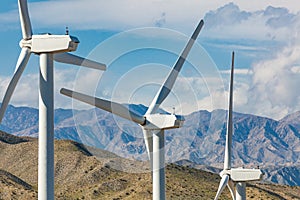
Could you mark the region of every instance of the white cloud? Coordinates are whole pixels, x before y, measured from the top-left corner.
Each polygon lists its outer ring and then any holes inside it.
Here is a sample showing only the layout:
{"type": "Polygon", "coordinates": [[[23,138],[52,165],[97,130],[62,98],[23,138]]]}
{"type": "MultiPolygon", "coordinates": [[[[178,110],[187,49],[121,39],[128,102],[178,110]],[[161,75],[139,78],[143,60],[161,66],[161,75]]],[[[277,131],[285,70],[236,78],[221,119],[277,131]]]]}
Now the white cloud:
{"type": "MultiPolygon", "coordinates": [[[[24,74],[20,79],[12,96],[10,103],[17,106],[21,106],[38,107],[39,82],[39,78],[38,74],[24,74]]],[[[72,107],[71,102],[68,98],[60,94],[59,91],[62,87],[71,88],[71,90],[74,86],[76,75],[77,70],[57,70],[56,68],[54,75],[54,89],[55,107],[61,107],[70,108],[72,107]]],[[[0,77],[0,98],[3,99],[5,93],[8,85],[12,77],[0,77]]],[[[89,79],[87,76],[85,81],[87,84],[89,79]]]]}
{"type": "Polygon", "coordinates": [[[286,47],[282,50],[278,51],[277,55],[273,58],[267,59],[258,63],[253,66],[253,71],[252,84],[250,89],[248,98],[255,102],[255,106],[252,104],[252,112],[264,115],[271,116],[277,119],[281,119],[285,115],[289,113],[294,112],[300,109],[300,97],[298,91],[300,83],[300,75],[297,70],[295,72],[295,66],[299,65],[300,61],[300,43],[295,41],[295,43],[286,47]]]}
{"type": "Polygon", "coordinates": [[[242,45],[244,44],[228,43],[223,43],[223,44],[211,42],[206,42],[206,44],[208,44],[210,46],[221,49],[234,49],[235,51],[238,50],[252,52],[254,53],[260,51],[266,51],[268,50],[267,47],[261,46],[257,46],[257,44],[248,44],[242,45]]]}
{"type": "Polygon", "coordinates": [[[201,109],[201,110],[205,110],[212,111],[216,109],[227,109],[226,102],[225,104],[226,100],[227,100],[225,95],[227,94],[227,93],[220,91],[210,92],[210,96],[207,96],[201,99],[199,99],[198,104],[201,109]]]}
{"type": "Polygon", "coordinates": [[[296,74],[300,73],[300,66],[293,66],[291,69],[292,72],[296,74]]]}
{"type": "MultiPolygon", "coordinates": [[[[146,1],[134,0],[113,0],[109,1],[89,0],[61,0],[59,1],[45,1],[29,3],[29,8],[33,27],[39,28],[60,27],[64,28],[67,25],[74,29],[102,29],[125,30],[132,28],[150,26],[161,26],[169,28],[174,28],[185,33],[189,33],[194,28],[195,24],[211,10],[215,10],[220,7],[231,2],[240,7],[241,9],[231,6],[227,6],[226,9],[222,9],[223,18],[218,22],[228,24],[234,22],[248,21],[242,28],[258,34],[261,30],[256,17],[263,19],[257,11],[264,9],[270,5],[277,7],[285,7],[295,13],[300,10],[299,3],[294,0],[289,1],[277,0],[263,2],[255,0],[250,3],[245,1],[215,0],[206,2],[194,0],[187,1],[173,0],[150,0],[146,1]],[[254,19],[257,23],[252,23],[254,19]],[[248,27],[245,25],[255,25],[248,27]],[[255,27],[257,31],[251,29],[255,27]]],[[[17,10],[13,10],[8,12],[0,14],[1,24],[8,25],[13,22],[18,22],[17,10]]],[[[283,14],[275,10],[271,13],[281,14],[283,14]]],[[[289,18],[289,15],[285,15],[284,21],[289,18]]],[[[282,16],[276,20],[282,22],[282,16]]]]}
{"type": "Polygon", "coordinates": [[[277,8],[269,6],[265,9],[260,9],[256,11],[249,12],[241,9],[237,5],[233,3],[229,3],[215,10],[209,12],[205,15],[206,27],[207,31],[206,34],[212,37],[216,38],[236,40],[241,39],[245,39],[250,40],[249,43],[251,43],[251,40],[257,41],[258,40],[265,40],[284,41],[294,33],[291,30],[295,25],[296,20],[299,14],[295,14],[291,13],[288,9],[284,8],[277,8]]]}
{"type": "MultiPolygon", "coordinates": [[[[288,0],[290,1],[282,0],[274,0],[266,1],[256,0],[252,0],[250,4],[249,1],[235,0],[231,1],[226,1],[227,3],[229,2],[233,2],[239,6],[240,8],[251,12],[267,8],[269,6],[284,8],[286,8],[292,12],[292,13],[296,13],[299,12],[300,8],[300,6],[297,0],[288,0]]],[[[225,2],[224,3],[225,5],[225,2]]]]}
{"type": "MultiPolygon", "coordinates": [[[[211,79],[211,86],[209,93],[210,94],[207,94],[203,97],[199,98],[198,101],[199,108],[210,111],[212,111],[216,109],[224,109],[228,110],[229,88],[229,80],[224,80],[224,83],[217,83],[219,84],[214,83],[213,79],[211,79]]],[[[249,102],[248,90],[249,92],[249,83],[244,80],[245,79],[240,79],[240,74],[235,74],[234,89],[233,95],[234,103],[234,108],[233,108],[235,112],[250,113],[248,109],[246,110],[247,107],[249,103],[251,104],[255,102],[249,102]]],[[[244,76],[244,74],[241,75],[244,76]]]]}
{"type": "MultiPolygon", "coordinates": [[[[248,75],[253,73],[252,70],[246,69],[234,69],[234,74],[237,75],[248,75]]],[[[220,71],[220,73],[225,74],[230,74],[231,72],[231,70],[222,70],[224,71],[220,71]]]]}
{"type": "MultiPolygon", "coordinates": [[[[10,104],[26,106],[32,106],[37,107],[38,97],[38,75],[36,74],[29,74],[20,78],[20,81],[19,81],[13,94],[11,99],[10,104]]],[[[5,93],[8,85],[11,79],[11,77],[0,77],[0,89],[1,99],[3,99],[5,93]]]]}

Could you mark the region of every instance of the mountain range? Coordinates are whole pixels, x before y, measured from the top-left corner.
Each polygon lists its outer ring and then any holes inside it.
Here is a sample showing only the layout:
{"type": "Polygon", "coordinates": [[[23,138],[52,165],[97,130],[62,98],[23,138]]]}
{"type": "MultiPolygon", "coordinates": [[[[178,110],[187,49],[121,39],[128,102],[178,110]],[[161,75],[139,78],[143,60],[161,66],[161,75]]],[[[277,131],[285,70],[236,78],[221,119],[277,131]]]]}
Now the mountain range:
{"type": "MultiPolygon", "coordinates": [[[[264,171],[265,175],[264,180],[276,183],[291,185],[300,185],[300,112],[296,112],[278,120],[248,114],[234,113],[233,118],[234,125],[233,144],[233,158],[232,162],[234,167],[259,167],[264,171]]],[[[144,161],[147,160],[147,156],[141,130],[139,126],[126,120],[120,118],[99,109],[80,110],[62,109],[55,109],[55,137],[58,139],[69,139],[83,144],[92,148],[88,150],[93,154],[93,148],[100,148],[116,154],[122,157],[144,161]]],[[[218,172],[223,163],[226,128],[227,111],[223,110],[215,110],[211,112],[201,110],[185,116],[185,122],[183,128],[172,130],[167,130],[165,134],[166,142],[166,160],[170,163],[180,163],[191,166],[195,168],[201,168],[209,171],[218,172]]],[[[38,110],[34,108],[9,106],[2,123],[0,129],[17,136],[21,136],[38,137],[38,110]]],[[[134,111],[142,114],[146,111],[147,107],[140,105],[127,105],[134,111]]]]}

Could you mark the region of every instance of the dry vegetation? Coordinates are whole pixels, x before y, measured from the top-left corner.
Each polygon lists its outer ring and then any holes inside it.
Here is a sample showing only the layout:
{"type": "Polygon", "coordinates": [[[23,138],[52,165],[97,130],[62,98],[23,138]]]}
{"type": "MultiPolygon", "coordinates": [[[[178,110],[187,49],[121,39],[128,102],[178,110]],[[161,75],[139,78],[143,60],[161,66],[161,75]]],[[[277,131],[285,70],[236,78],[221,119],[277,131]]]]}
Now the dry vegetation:
{"type": "MultiPolygon", "coordinates": [[[[139,172],[139,168],[147,169],[149,163],[144,163],[122,159],[111,153],[99,150],[96,157],[91,155],[82,145],[74,142],[61,140],[55,142],[55,187],[56,199],[121,199],[152,199],[151,173],[147,172],[135,173],[124,172],[130,169],[134,172],[139,172]],[[116,168],[121,162],[124,170],[116,170],[116,168]]],[[[6,139],[0,139],[0,158],[1,156],[0,171],[0,199],[37,199],[37,155],[38,143],[36,139],[31,139],[25,138],[21,139],[11,138],[5,134],[1,133],[0,137],[6,137],[6,139]]],[[[170,164],[166,168],[167,194],[167,199],[189,199],[194,200],[213,199],[218,186],[219,176],[211,173],[186,167],[170,164]]],[[[247,184],[247,199],[300,199],[300,187],[295,187],[257,183],[247,184]]],[[[220,199],[231,199],[227,188],[220,199]]]]}

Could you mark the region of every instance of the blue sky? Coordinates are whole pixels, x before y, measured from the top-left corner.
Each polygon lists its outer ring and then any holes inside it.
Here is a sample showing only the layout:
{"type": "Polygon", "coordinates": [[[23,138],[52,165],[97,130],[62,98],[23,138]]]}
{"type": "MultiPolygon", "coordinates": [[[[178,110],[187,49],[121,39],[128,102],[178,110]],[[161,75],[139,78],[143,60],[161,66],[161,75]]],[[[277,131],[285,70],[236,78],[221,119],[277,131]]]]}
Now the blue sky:
{"type": "MultiPolygon", "coordinates": [[[[177,58],[200,19],[204,18],[205,24],[196,44],[188,58],[188,62],[184,67],[172,94],[162,106],[169,111],[174,106],[177,112],[185,114],[201,109],[210,110],[227,107],[227,93],[231,51],[236,51],[235,106],[236,111],[266,116],[279,119],[290,113],[300,110],[300,96],[298,92],[300,81],[300,44],[299,40],[300,6],[296,0],[287,1],[281,0],[262,1],[256,0],[250,2],[240,1],[215,0],[207,2],[192,0],[186,2],[177,0],[150,0],[146,1],[130,0],[114,0],[110,1],[88,0],[28,0],[29,8],[34,34],[50,32],[54,34],[65,34],[65,26],[69,26],[70,34],[78,37],[81,42],[75,54],[95,59],[108,65],[108,70],[104,73],[55,63],[55,107],[71,108],[84,106],[60,95],[58,91],[62,86],[105,98],[110,98],[121,103],[142,103],[148,106],[160,84],[177,58]]],[[[2,45],[0,71],[0,96],[3,96],[7,85],[14,72],[14,68],[20,49],[18,45],[21,35],[17,7],[17,1],[4,0],[0,9],[0,41],[2,45]]],[[[11,101],[15,106],[38,106],[38,56],[33,55],[11,101]]]]}

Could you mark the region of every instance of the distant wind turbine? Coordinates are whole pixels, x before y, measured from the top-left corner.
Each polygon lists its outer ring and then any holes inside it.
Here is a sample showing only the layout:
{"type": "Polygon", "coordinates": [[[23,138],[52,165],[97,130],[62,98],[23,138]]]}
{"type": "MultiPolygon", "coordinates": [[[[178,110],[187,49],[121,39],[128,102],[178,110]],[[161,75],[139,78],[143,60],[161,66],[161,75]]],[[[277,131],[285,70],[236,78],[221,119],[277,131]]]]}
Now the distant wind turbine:
{"type": "Polygon", "coordinates": [[[220,174],[221,178],[220,184],[216,195],[214,200],[217,200],[226,186],[227,185],[230,191],[233,200],[246,200],[246,182],[251,181],[258,181],[262,179],[263,174],[260,169],[255,169],[233,168],[231,167],[232,149],[232,145],[233,123],[233,88],[234,66],[234,51],[232,55],[231,77],[230,80],[229,103],[226,138],[225,149],[224,166],[223,170],[220,174]]]}
{"type": "Polygon", "coordinates": [[[121,104],[102,99],[97,98],[76,92],[63,88],[61,89],[61,93],[65,95],[86,103],[92,105],[139,124],[143,131],[147,151],[151,162],[153,186],[153,200],[162,200],[166,199],[165,188],[165,152],[164,147],[165,143],[164,138],[164,130],[178,128],[182,126],[184,121],[184,117],[173,114],[161,114],[157,112],[160,106],[169,94],[186,59],[193,45],[201,30],[204,23],[203,20],[201,20],[182,53],[175,64],[164,83],[161,87],[144,115],[137,114],[121,104]]]}
{"type": "Polygon", "coordinates": [[[39,96],[39,156],[38,179],[38,200],[54,200],[54,124],[53,115],[54,117],[53,76],[53,60],[64,63],[88,67],[101,70],[105,70],[106,66],[100,63],[67,53],[68,52],[75,51],[79,42],[78,38],[68,35],[53,35],[49,34],[33,35],[29,15],[27,4],[27,0],[19,0],[18,3],[23,38],[20,42],[21,52],[17,62],[15,71],[6,91],[0,110],[0,124],[2,120],[12,95],[32,53],[34,53],[40,56],[40,63],[39,96]]]}

